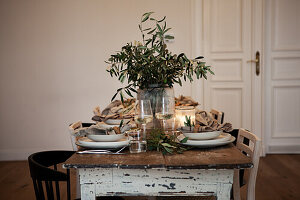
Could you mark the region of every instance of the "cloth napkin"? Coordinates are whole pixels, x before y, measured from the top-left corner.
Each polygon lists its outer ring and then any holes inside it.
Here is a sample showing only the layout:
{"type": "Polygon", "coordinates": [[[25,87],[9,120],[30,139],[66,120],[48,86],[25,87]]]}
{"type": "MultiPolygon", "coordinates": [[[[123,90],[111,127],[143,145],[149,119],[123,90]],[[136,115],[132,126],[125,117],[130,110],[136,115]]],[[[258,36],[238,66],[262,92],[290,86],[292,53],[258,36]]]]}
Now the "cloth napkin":
{"type": "Polygon", "coordinates": [[[99,106],[94,109],[93,111],[94,115],[92,119],[92,120],[97,121],[105,121],[109,119],[129,119],[134,117],[135,111],[134,112],[135,99],[133,98],[129,99],[126,99],[123,103],[119,100],[116,100],[112,102],[101,112],[100,113],[100,108],[99,106]]]}
{"type": "Polygon", "coordinates": [[[191,97],[187,96],[180,95],[177,99],[175,96],[175,106],[195,106],[195,107],[199,105],[199,103],[193,100],[191,97]]]}
{"type": "Polygon", "coordinates": [[[221,130],[227,132],[232,131],[232,126],[230,123],[226,123],[220,124],[215,120],[211,114],[211,113],[204,111],[197,111],[195,116],[195,120],[196,122],[194,128],[194,132],[202,132],[217,131],[221,130]]]}
{"type": "Polygon", "coordinates": [[[69,126],[69,128],[71,135],[72,135],[76,137],[84,137],[86,134],[85,130],[87,129],[86,127],[82,127],[82,122],[80,121],[78,121],[74,123],[69,126]]]}

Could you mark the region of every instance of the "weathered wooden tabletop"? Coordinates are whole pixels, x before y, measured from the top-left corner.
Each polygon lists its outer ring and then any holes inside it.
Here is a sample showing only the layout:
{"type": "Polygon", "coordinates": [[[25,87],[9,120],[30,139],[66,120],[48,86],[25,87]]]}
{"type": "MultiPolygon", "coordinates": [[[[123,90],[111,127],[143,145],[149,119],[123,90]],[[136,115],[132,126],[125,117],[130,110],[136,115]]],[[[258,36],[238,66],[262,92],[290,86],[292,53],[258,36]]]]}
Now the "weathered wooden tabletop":
{"type": "Polygon", "coordinates": [[[148,151],[144,153],[130,154],[129,152],[123,151],[127,154],[115,155],[91,154],[74,154],[62,165],[66,168],[117,168],[140,169],[160,168],[175,169],[229,169],[248,168],[252,167],[251,159],[242,154],[234,145],[230,144],[225,146],[215,148],[197,149],[186,151],[182,154],[164,155],[162,153],[154,151],[148,151]]]}

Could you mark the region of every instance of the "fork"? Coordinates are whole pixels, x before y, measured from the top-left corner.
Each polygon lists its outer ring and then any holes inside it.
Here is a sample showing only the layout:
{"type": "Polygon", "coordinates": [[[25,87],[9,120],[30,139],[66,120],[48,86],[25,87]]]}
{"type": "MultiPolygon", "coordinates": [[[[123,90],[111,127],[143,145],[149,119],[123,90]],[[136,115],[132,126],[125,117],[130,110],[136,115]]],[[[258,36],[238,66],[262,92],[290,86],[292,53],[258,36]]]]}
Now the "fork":
{"type": "Polygon", "coordinates": [[[81,154],[90,154],[88,153],[93,154],[122,154],[124,153],[119,153],[124,150],[127,146],[125,146],[123,147],[117,151],[115,152],[113,152],[109,150],[91,150],[79,151],[76,153],[81,154]]]}

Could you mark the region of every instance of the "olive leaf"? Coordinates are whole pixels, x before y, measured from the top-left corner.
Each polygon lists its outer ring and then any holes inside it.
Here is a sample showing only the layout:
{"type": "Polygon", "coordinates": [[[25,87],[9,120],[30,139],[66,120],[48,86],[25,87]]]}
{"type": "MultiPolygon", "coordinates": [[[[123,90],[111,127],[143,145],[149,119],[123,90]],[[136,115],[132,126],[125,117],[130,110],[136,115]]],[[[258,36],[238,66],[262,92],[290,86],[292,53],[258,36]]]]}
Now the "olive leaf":
{"type": "Polygon", "coordinates": [[[120,130],[121,129],[123,124],[123,119],[122,119],[119,125],[120,130]]]}
{"type": "Polygon", "coordinates": [[[184,139],[179,142],[181,143],[186,143],[188,139],[188,137],[185,137],[184,139]]]}

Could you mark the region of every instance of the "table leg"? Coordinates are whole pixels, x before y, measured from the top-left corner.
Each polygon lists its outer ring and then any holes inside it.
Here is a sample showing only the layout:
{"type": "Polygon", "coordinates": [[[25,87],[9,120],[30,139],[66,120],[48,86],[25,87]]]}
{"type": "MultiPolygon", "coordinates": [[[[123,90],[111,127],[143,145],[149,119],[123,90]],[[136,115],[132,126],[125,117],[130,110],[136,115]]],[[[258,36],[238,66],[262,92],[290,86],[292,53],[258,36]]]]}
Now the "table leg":
{"type": "Polygon", "coordinates": [[[217,186],[217,200],[230,200],[230,194],[232,186],[232,184],[224,183],[218,183],[217,186]]]}
{"type": "Polygon", "coordinates": [[[81,184],[81,199],[86,200],[94,200],[96,199],[95,186],[93,183],[84,183],[86,184],[81,184]]]}
{"type": "Polygon", "coordinates": [[[80,181],[79,180],[79,172],[80,171],[76,170],[76,198],[79,199],[81,198],[80,181]]]}

